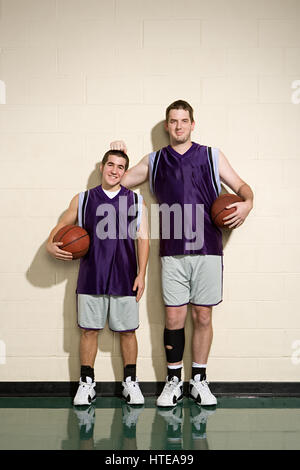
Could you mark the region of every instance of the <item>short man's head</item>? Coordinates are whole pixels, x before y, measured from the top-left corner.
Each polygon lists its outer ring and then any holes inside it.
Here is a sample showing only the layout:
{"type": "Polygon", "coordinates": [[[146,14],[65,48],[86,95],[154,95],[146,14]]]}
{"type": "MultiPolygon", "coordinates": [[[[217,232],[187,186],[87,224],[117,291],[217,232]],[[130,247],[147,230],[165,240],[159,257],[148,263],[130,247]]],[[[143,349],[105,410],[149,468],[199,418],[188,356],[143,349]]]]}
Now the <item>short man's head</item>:
{"type": "Polygon", "coordinates": [[[124,159],[125,160],[124,165],[125,170],[126,172],[129,166],[129,159],[126,153],[120,150],[108,150],[104,155],[101,162],[103,166],[103,168],[108,161],[109,161],[109,157],[113,155],[117,157],[120,157],[124,159]]]}
{"type": "Polygon", "coordinates": [[[183,100],[177,100],[169,105],[166,110],[166,122],[168,122],[169,118],[170,111],[176,109],[174,110],[182,109],[186,111],[188,111],[191,122],[192,123],[194,122],[193,111],[193,109],[189,103],[183,100]]]}
{"type": "Polygon", "coordinates": [[[129,166],[129,158],[124,152],[116,150],[109,150],[104,155],[100,165],[100,170],[102,174],[102,186],[106,188],[106,189],[110,188],[119,187],[122,178],[129,166]]]}

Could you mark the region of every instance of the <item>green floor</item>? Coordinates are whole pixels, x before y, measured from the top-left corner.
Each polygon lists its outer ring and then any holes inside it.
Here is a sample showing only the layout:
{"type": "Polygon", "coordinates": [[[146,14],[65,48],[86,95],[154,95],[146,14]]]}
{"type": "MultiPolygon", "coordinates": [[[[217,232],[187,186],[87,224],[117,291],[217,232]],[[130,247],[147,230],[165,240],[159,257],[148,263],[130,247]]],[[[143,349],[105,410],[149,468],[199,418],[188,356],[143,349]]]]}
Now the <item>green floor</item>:
{"type": "Polygon", "coordinates": [[[209,449],[214,450],[300,450],[300,398],[232,398],[220,397],[216,408],[200,407],[187,399],[173,410],[156,408],[154,397],[147,398],[143,408],[130,407],[118,398],[98,398],[96,404],[87,409],[74,409],[71,398],[15,398],[0,398],[0,450],[65,450],[88,449],[117,450],[205,450],[209,449]]]}

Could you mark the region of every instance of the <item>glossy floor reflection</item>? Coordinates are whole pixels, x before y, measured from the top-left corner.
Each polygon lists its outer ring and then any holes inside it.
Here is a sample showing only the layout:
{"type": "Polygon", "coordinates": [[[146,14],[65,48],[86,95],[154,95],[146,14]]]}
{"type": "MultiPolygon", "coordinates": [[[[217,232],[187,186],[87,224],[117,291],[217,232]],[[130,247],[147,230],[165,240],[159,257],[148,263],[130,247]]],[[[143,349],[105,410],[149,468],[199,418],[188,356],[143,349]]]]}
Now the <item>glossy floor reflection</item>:
{"type": "Polygon", "coordinates": [[[109,450],[217,450],[259,450],[300,450],[300,398],[219,398],[217,408],[200,407],[188,399],[173,409],[158,409],[155,405],[155,397],[147,398],[144,407],[129,407],[121,398],[98,398],[96,404],[86,408],[73,408],[71,398],[0,398],[0,450],[59,450],[90,449],[109,450]]]}

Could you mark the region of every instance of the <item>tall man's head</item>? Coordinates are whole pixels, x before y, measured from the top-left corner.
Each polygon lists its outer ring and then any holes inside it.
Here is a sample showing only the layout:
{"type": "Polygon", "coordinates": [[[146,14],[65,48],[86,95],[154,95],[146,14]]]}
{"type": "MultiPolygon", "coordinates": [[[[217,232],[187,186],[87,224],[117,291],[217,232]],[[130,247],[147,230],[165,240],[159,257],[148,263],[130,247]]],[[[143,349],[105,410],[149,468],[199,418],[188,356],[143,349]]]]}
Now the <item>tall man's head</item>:
{"type": "Polygon", "coordinates": [[[190,104],[185,101],[181,100],[177,100],[168,106],[166,110],[165,130],[169,133],[171,145],[182,144],[191,140],[191,133],[194,129],[195,125],[193,114],[193,109],[190,104]]]}
{"type": "Polygon", "coordinates": [[[104,189],[111,190],[116,190],[120,187],[120,183],[123,176],[129,166],[129,159],[127,155],[123,152],[118,150],[110,150],[105,153],[100,164],[100,170],[102,174],[102,185],[104,189]]]}

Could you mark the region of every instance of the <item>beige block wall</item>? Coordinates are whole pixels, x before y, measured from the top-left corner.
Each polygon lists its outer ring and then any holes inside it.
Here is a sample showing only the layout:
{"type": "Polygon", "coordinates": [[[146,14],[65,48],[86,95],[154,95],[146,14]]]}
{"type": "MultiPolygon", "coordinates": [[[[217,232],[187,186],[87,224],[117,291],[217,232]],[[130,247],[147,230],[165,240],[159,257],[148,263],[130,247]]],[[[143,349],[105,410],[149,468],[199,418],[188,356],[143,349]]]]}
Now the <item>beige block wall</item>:
{"type": "MultiPolygon", "coordinates": [[[[214,309],[214,339],[208,366],[210,381],[300,381],[300,322],[298,296],[300,281],[299,205],[300,133],[300,94],[297,82],[300,78],[300,2],[296,0],[158,0],[0,0],[0,208],[2,252],[0,270],[0,381],[58,381],[77,380],[79,371],[79,332],[76,325],[75,291],[78,263],[66,264],[50,259],[45,250],[45,240],[74,194],[98,184],[96,165],[112,140],[122,138],[127,142],[132,165],[143,155],[166,144],[161,126],[166,106],[173,100],[181,98],[190,101],[195,110],[196,127],[193,137],[195,141],[222,149],[236,170],[255,190],[255,207],[245,224],[224,241],[224,302],[214,309]]],[[[141,381],[164,380],[166,372],[162,339],[164,315],[159,276],[158,243],[152,239],[146,291],[140,305],[138,376],[141,381]]],[[[112,381],[122,379],[122,366],[118,336],[106,328],[100,337],[96,369],[97,380],[112,381]]],[[[186,325],[185,379],[189,378],[191,359],[190,347],[191,318],[186,325]]],[[[148,205],[154,202],[145,183],[140,189],[148,205]]]]}

